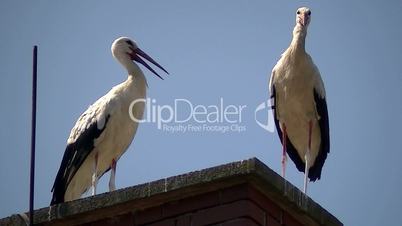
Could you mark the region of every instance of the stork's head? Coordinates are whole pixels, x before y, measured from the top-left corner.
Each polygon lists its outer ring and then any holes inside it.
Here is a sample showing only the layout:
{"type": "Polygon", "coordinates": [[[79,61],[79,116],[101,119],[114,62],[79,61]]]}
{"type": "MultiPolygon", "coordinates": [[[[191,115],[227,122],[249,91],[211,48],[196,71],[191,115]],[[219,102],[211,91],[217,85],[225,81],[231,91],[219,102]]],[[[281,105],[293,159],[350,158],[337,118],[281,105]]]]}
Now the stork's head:
{"type": "Polygon", "coordinates": [[[301,26],[302,28],[307,29],[308,26],[310,22],[311,18],[311,10],[309,8],[305,7],[300,7],[302,8],[297,9],[296,14],[296,24],[297,26],[301,26]]]}
{"type": "Polygon", "coordinates": [[[132,61],[135,61],[142,64],[143,65],[152,72],[160,78],[163,79],[160,75],[149,66],[142,58],[150,62],[168,74],[169,74],[166,70],[148,55],[139,48],[136,42],[126,37],[120,37],[113,42],[111,49],[113,56],[128,69],[130,62],[132,65],[132,61]]]}

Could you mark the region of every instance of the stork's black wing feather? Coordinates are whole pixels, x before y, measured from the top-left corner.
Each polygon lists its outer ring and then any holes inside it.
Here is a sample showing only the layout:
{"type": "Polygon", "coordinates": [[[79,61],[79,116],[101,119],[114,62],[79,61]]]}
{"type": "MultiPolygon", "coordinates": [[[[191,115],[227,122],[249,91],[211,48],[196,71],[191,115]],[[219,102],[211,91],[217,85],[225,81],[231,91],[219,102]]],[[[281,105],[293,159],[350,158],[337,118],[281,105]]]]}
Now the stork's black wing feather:
{"type": "Polygon", "coordinates": [[[51,202],[51,206],[52,205],[64,202],[64,198],[66,190],[70,182],[77,171],[94,148],[94,140],[100,136],[106,127],[110,115],[107,115],[105,121],[103,128],[99,129],[96,121],[92,122],[87,128],[82,131],[74,142],[68,144],[65,150],[63,158],[52,189],[53,195],[51,202]]]}
{"type": "Polygon", "coordinates": [[[321,135],[321,142],[318,154],[315,161],[314,165],[310,167],[309,172],[309,177],[311,181],[315,181],[316,179],[320,179],[323,166],[328,154],[330,151],[330,145],[329,126],[329,122],[327,106],[326,100],[319,95],[315,89],[314,91],[314,98],[316,105],[316,109],[319,116],[319,124],[321,135]]]}

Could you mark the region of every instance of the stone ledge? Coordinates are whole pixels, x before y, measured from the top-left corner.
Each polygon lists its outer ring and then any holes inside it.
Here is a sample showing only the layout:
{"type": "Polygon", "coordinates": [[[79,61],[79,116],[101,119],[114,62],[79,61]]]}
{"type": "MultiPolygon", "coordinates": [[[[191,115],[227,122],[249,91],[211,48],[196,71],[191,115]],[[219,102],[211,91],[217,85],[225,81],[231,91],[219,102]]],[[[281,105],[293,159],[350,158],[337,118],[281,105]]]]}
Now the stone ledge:
{"type": "MultiPolygon", "coordinates": [[[[291,214],[294,218],[307,225],[343,225],[339,220],[311,199],[307,197],[297,188],[287,181],[285,186],[284,179],[256,158],[235,162],[175,176],[106,193],[36,210],[34,213],[34,220],[36,225],[81,224],[98,220],[103,218],[126,214],[160,205],[164,203],[179,200],[241,184],[246,183],[250,184],[273,201],[279,206],[291,214]]],[[[0,220],[0,225],[27,225],[21,216],[28,215],[26,214],[17,214],[1,219],[0,220]]]]}

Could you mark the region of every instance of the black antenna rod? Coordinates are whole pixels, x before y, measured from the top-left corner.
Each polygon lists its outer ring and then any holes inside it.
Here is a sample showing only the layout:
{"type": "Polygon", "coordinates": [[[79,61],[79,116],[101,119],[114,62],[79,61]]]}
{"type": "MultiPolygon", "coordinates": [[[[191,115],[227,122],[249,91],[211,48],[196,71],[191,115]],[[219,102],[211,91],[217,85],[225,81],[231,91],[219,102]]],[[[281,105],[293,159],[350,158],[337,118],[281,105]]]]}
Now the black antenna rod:
{"type": "Polygon", "coordinates": [[[32,94],[32,108],[31,129],[31,149],[30,170],[30,188],[29,209],[29,225],[32,226],[34,221],[33,222],[34,214],[34,187],[35,165],[35,151],[36,129],[36,110],[37,88],[37,47],[35,44],[33,51],[33,73],[32,94]]]}

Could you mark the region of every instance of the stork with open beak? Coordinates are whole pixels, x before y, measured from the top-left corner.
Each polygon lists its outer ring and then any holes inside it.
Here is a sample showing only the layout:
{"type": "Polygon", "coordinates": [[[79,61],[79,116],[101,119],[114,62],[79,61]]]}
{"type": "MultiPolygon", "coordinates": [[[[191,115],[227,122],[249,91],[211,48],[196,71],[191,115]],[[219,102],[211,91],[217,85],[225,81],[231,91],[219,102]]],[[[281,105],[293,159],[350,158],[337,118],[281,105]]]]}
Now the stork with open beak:
{"type": "Polygon", "coordinates": [[[280,59],[272,70],[270,81],[270,89],[272,105],[274,109],[274,117],[278,134],[283,146],[282,169],[282,174],[285,178],[286,160],[286,153],[290,156],[299,171],[304,172],[304,193],[307,193],[307,180],[313,181],[320,179],[323,166],[330,149],[329,124],[325,90],[319,71],[312,59],[305,49],[305,41],[307,33],[307,29],[311,20],[311,12],[309,8],[304,7],[297,9],[296,16],[296,25],[293,31],[293,38],[289,47],[282,55],[280,59]]]}
{"type": "Polygon", "coordinates": [[[102,175],[111,170],[109,185],[109,191],[115,190],[115,177],[117,161],[127,149],[132,142],[138,126],[138,122],[131,119],[130,114],[137,119],[141,119],[144,111],[144,102],[138,102],[131,109],[129,104],[138,99],[145,99],[147,84],[146,79],[140,68],[135,62],[137,62],[143,65],[161,79],[163,78],[143,60],[147,60],[168,74],[166,70],[137,46],[136,42],[126,37],[120,37],[113,42],[111,49],[114,58],[124,66],[128,73],[127,80],[113,87],[107,94],[100,98],[85,111],[80,117],[71,131],[60,167],[56,176],[52,190],[53,194],[51,205],[61,203],[67,201],[78,199],[92,186],[92,194],[95,195],[97,182],[102,175]]]}

